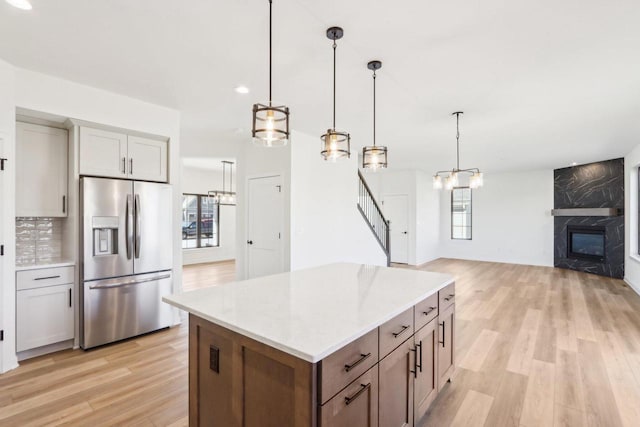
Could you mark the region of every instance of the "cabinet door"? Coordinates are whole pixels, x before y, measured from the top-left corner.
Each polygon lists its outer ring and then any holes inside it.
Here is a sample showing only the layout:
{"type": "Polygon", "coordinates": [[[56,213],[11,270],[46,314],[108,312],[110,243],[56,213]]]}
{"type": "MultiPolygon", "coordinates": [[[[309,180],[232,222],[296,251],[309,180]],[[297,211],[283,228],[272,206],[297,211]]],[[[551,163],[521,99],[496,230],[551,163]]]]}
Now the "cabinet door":
{"type": "Polygon", "coordinates": [[[379,362],[379,422],[381,427],[396,427],[413,425],[414,380],[415,374],[415,351],[413,339],[409,339],[379,362]]]}
{"type": "Polygon", "coordinates": [[[80,127],[80,154],[79,167],[81,175],[112,177],[121,178],[127,176],[127,135],[119,133],[85,127],[80,127]]]}
{"type": "Polygon", "coordinates": [[[167,141],[159,141],[133,136],[128,136],[128,150],[129,164],[128,166],[129,176],[133,179],[162,182],[167,182],[167,141]]]}
{"type": "Polygon", "coordinates": [[[326,403],[320,407],[320,427],[374,427],[378,426],[378,366],[376,365],[359,377],[342,391],[326,403]]]}
{"type": "Polygon", "coordinates": [[[71,284],[17,291],[16,321],[16,351],[23,351],[75,338],[74,337],[73,302],[71,284]]]}
{"type": "Polygon", "coordinates": [[[438,376],[438,389],[441,390],[452,375],[455,367],[455,303],[439,314],[438,320],[438,376]]]}
{"type": "Polygon", "coordinates": [[[67,217],[67,209],[66,205],[67,191],[68,134],[66,130],[44,126],[17,122],[16,127],[16,216],[21,217],[67,217]]]}
{"type": "Polygon", "coordinates": [[[415,333],[414,340],[417,350],[417,370],[414,389],[414,421],[417,425],[421,425],[419,422],[425,414],[438,393],[438,356],[438,344],[437,319],[434,319],[415,333]]]}

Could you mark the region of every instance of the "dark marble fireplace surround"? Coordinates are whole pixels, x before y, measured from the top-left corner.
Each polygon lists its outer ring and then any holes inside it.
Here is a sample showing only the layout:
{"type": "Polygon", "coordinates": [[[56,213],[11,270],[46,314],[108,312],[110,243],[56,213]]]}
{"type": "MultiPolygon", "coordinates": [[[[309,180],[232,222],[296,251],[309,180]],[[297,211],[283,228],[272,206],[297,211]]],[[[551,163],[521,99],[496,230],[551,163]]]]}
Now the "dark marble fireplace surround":
{"type": "MultiPolygon", "coordinates": [[[[556,267],[564,268],[617,278],[624,278],[624,215],[607,217],[575,216],[555,216],[554,221],[554,263],[556,267]],[[605,231],[605,251],[604,262],[568,257],[568,226],[581,227],[603,227],[605,231]]],[[[587,208],[618,208],[622,213],[624,208],[624,158],[616,159],[554,170],[554,209],[587,208]]]]}

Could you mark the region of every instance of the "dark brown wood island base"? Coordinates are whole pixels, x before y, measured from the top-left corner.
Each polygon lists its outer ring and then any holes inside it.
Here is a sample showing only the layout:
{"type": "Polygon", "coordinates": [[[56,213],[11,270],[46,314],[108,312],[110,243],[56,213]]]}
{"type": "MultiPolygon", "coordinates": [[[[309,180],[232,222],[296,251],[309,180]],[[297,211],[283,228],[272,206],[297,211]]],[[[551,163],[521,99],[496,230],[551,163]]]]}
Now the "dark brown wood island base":
{"type": "Polygon", "coordinates": [[[455,284],[451,282],[422,301],[318,361],[313,363],[213,323],[190,313],[189,362],[189,418],[191,426],[257,427],[316,426],[324,427],[391,426],[418,426],[437,395],[451,377],[455,368],[455,284]]]}

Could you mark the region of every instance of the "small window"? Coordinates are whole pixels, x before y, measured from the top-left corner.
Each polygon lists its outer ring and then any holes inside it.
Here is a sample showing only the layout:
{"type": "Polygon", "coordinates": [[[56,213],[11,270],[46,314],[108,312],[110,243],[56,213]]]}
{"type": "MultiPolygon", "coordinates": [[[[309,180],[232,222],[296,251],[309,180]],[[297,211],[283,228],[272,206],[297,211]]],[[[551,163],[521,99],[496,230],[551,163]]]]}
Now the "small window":
{"type": "Polygon", "coordinates": [[[182,249],[214,247],[219,246],[219,205],[210,197],[206,195],[188,194],[183,194],[182,201],[182,249]]]}
{"type": "Polygon", "coordinates": [[[466,187],[459,188],[454,188],[451,193],[451,238],[455,239],[472,240],[472,192],[470,188],[466,187]]]}

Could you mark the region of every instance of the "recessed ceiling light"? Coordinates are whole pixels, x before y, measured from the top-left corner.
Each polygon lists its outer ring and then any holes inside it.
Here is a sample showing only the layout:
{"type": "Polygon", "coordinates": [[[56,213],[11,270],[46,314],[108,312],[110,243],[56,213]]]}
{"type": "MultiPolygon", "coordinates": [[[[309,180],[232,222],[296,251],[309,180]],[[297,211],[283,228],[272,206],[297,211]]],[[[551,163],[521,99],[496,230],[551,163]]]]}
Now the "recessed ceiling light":
{"type": "Polygon", "coordinates": [[[249,92],[249,88],[243,85],[240,85],[235,88],[235,91],[240,94],[248,94],[249,92]]]}
{"type": "Polygon", "coordinates": [[[33,8],[32,7],[31,3],[27,0],[5,0],[6,2],[15,7],[24,10],[30,10],[33,8]]]}
{"type": "Polygon", "coordinates": [[[576,166],[577,164],[577,162],[573,162],[572,161],[571,166],[576,166]]]}

